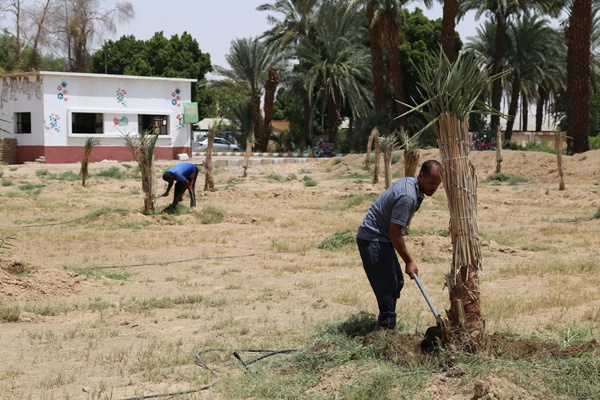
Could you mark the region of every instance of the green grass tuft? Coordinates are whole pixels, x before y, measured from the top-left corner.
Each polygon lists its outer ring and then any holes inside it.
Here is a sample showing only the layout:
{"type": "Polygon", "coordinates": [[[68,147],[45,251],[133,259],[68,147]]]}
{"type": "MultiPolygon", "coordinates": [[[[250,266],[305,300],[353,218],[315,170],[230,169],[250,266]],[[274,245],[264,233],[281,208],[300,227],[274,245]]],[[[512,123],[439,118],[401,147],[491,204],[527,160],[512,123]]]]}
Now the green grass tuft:
{"type": "Polygon", "coordinates": [[[317,185],[317,181],[316,181],[311,177],[307,175],[305,175],[303,179],[304,183],[304,186],[309,187],[313,187],[317,185]]]}
{"type": "Polygon", "coordinates": [[[284,177],[281,175],[277,174],[273,173],[275,174],[270,174],[266,175],[266,177],[267,179],[276,181],[280,182],[284,180],[284,177]]]}
{"type": "Polygon", "coordinates": [[[121,180],[125,179],[125,176],[122,171],[118,166],[111,166],[110,168],[98,171],[95,175],[95,176],[99,177],[116,179],[121,180]]]}
{"type": "Polygon", "coordinates": [[[600,208],[593,216],[592,218],[595,219],[600,219],[600,208]]]}
{"type": "Polygon", "coordinates": [[[226,211],[218,207],[208,205],[203,207],[202,211],[198,213],[198,217],[200,220],[201,224],[215,224],[223,222],[226,216],[226,211]]]}
{"type": "Polygon", "coordinates": [[[498,182],[505,182],[510,184],[514,184],[527,182],[530,181],[526,178],[518,176],[501,173],[497,174],[494,174],[490,175],[481,182],[486,183],[488,183],[493,181],[498,182]]]}
{"type": "Polygon", "coordinates": [[[355,239],[350,230],[348,229],[343,231],[337,232],[330,236],[326,238],[317,245],[317,248],[332,251],[336,251],[350,244],[354,243],[355,239]]]}

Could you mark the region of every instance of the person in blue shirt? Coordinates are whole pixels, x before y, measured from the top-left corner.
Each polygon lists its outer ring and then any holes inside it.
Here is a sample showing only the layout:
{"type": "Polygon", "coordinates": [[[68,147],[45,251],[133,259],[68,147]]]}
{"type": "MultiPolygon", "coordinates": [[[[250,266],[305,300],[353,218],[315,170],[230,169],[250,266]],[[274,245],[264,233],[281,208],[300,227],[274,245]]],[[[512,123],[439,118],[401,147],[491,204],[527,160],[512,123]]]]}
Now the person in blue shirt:
{"type": "Polygon", "coordinates": [[[424,162],[417,177],[408,177],[398,180],[377,198],[369,210],[357,232],[357,243],[364,269],[377,300],[379,311],[377,327],[383,329],[396,329],[396,304],[404,284],[404,279],[396,253],[397,250],[405,263],[405,272],[412,280],[418,273],[418,267],[408,251],[404,238],[408,231],[412,218],[426,196],[433,196],[441,182],[440,171],[441,164],[433,159],[424,162]]]}
{"type": "Polygon", "coordinates": [[[172,206],[176,206],[180,202],[181,202],[186,189],[189,191],[190,197],[190,207],[196,207],[195,185],[198,173],[198,167],[194,164],[186,162],[182,162],[174,166],[163,174],[163,180],[169,183],[166,192],[161,196],[164,197],[168,196],[174,182],[175,182],[174,198],[173,199],[172,206]]]}

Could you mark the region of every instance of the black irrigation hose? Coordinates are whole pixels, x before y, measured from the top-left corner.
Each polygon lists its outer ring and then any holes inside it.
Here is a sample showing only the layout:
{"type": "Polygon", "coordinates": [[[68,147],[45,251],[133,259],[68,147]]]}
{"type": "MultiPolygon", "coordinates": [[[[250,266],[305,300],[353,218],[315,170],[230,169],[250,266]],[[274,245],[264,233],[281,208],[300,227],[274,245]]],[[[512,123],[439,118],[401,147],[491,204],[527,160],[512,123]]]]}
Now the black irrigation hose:
{"type": "Polygon", "coordinates": [[[86,269],[92,270],[105,269],[123,268],[134,267],[143,267],[148,266],[167,265],[171,264],[187,262],[201,260],[211,260],[226,259],[239,258],[259,256],[273,254],[271,253],[252,253],[250,254],[235,255],[227,256],[205,257],[198,257],[179,260],[161,262],[153,263],[143,263],[124,265],[102,266],[83,268],[86,269]]]}
{"type": "Polygon", "coordinates": [[[65,221],[61,222],[50,223],[44,224],[21,225],[19,225],[9,227],[5,227],[1,229],[15,229],[26,228],[39,227],[50,226],[63,225],[77,221],[87,218],[89,217],[87,216],[82,216],[84,217],[80,217],[65,221]]]}
{"type": "MultiPolygon", "coordinates": [[[[197,352],[195,356],[196,360],[196,364],[208,370],[214,378],[212,382],[199,388],[189,390],[159,394],[125,398],[120,400],[140,400],[164,397],[171,397],[189,394],[207,390],[214,386],[218,379],[218,375],[214,369],[213,369],[200,358],[202,354],[210,352],[224,352],[229,350],[223,349],[206,349],[197,352]]],[[[247,366],[258,361],[271,356],[279,354],[287,354],[299,351],[295,349],[273,350],[261,349],[247,349],[243,350],[236,350],[232,353],[237,360],[244,366],[246,372],[250,372],[247,366]],[[267,353],[249,362],[244,362],[240,357],[239,352],[244,352],[267,353]]]]}

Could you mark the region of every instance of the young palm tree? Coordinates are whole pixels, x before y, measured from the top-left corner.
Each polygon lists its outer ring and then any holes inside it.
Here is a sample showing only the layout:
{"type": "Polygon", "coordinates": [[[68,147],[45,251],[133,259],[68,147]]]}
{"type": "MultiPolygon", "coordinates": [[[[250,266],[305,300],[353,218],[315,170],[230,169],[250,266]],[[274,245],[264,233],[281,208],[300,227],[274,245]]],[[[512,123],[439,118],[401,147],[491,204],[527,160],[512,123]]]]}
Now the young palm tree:
{"type": "Polygon", "coordinates": [[[392,181],[392,159],[393,151],[397,149],[398,145],[398,137],[394,134],[390,134],[379,138],[380,151],[383,153],[384,163],[385,188],[390,188],[392,181]]]}
{"type": "Polygon", "coordinates": [[[400,139],[401,146],[404,150],[403,154],[404,156],[404,173],[405,177],[412,177],[416,176],[420,158],[419,152],[418,137],[410,137],[407,131],[402,128],[398,131],[398,135],[400,139]]]}
{"type": "Polygon", "coordinates": [[[469,159],[469,131],[468,127],[469,115],[473,113],[485,113],[500,114],[480,100],[480,95],[493,80],[498,79],[500,75],[490,76],[486,70],[480,68],[479,62],[473,53],[461,53],[454,63],[450,63],[442,51],[436,59],[431,59],[420,71],[419,91],[426,101],[411,110],[422,113],[429,122],[423,130],[433,127],[438,143],[442,164],[441,173],[447,197],[450,214],[450,232],[452,240],[453,254],[451,270],[445,279],[449,289],[451,307],[448,313],[451,329],[450,339],[462,346],[467,350],[475,352],[479,350],[483,339],[485,325],[481,312],[479,277],[482,261],[477,222],[477,180],[474,167],[469,159]]]}
{"type": "Polygon", "coordinates": [[[590,57],[592,17],[592,11],[591,0],[569,0],[569,20],[566,34],[568,47],[567,54],[567,132],[569,150],[575,153],[589,151],[589,111],[590,89],[590,57]]]}
{"type": "Polygon", "coordinates": [[[224,111],[226,117],[231,121],[236,124],[239,130],[243,135],[246,141],[246,149],[243,167],[243,177],[247,177],[250,153],[252,148],[252,105],[248,102],[243,102],[241,103],[233,104],[230,108],[224,111]]]}
{"type": "Polygon", "coordinates": [[[126,146],[130,151],[137,162],[140,169],[142,180],[142,189],[145,195],[144,200],[144,214],[149,214],[154,213],[155,209],[156,191],[154,168],[154,150],[158,136],[148,131],[142,131],[135,135],[127,134],[124,138],[126,146]]]}
{"type": "Polygon", "coordinates": [[[82,186],[86,187],[85,186],[86,181],[88,174],[89,158],[94,147],[100,144],[100,140],[96,138],[89,137],[86,141],[84,147],[84,154],[81,163],[80,174],[82,178],[82,186]]]}

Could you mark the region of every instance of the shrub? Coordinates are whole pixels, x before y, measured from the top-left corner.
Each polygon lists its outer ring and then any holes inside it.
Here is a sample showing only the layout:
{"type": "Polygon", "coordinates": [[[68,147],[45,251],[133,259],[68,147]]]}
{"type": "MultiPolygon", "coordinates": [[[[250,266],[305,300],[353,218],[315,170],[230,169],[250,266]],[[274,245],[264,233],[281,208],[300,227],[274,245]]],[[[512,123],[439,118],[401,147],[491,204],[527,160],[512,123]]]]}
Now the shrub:
{"type": "Polygon", "coordinates": [[[122,180],[124,179],[124,175],[120,168],[116,166],[112,166],[109,168],[104,170],[100,170],[96,175],[96,176],[101,177],[117,179],[122,180]]]}
{"type": "Polygon", "coordinates": [[[317,181],[316,181],[311,177],[307,175],[305,175],[303,179],[304,183],[304,186],[309,187],[313,187],[317,185],[317,181]]]}
{"type": "Polygon", "coordinates": [[[492,181],[501,182],[506,182],[510,184],[515,184],[519,183],[528,182],[528,179],[523,177],[512,175],[501,173],[497,174],[494,174],[490,175],[481,182],[487,183],[492,181]]]}

